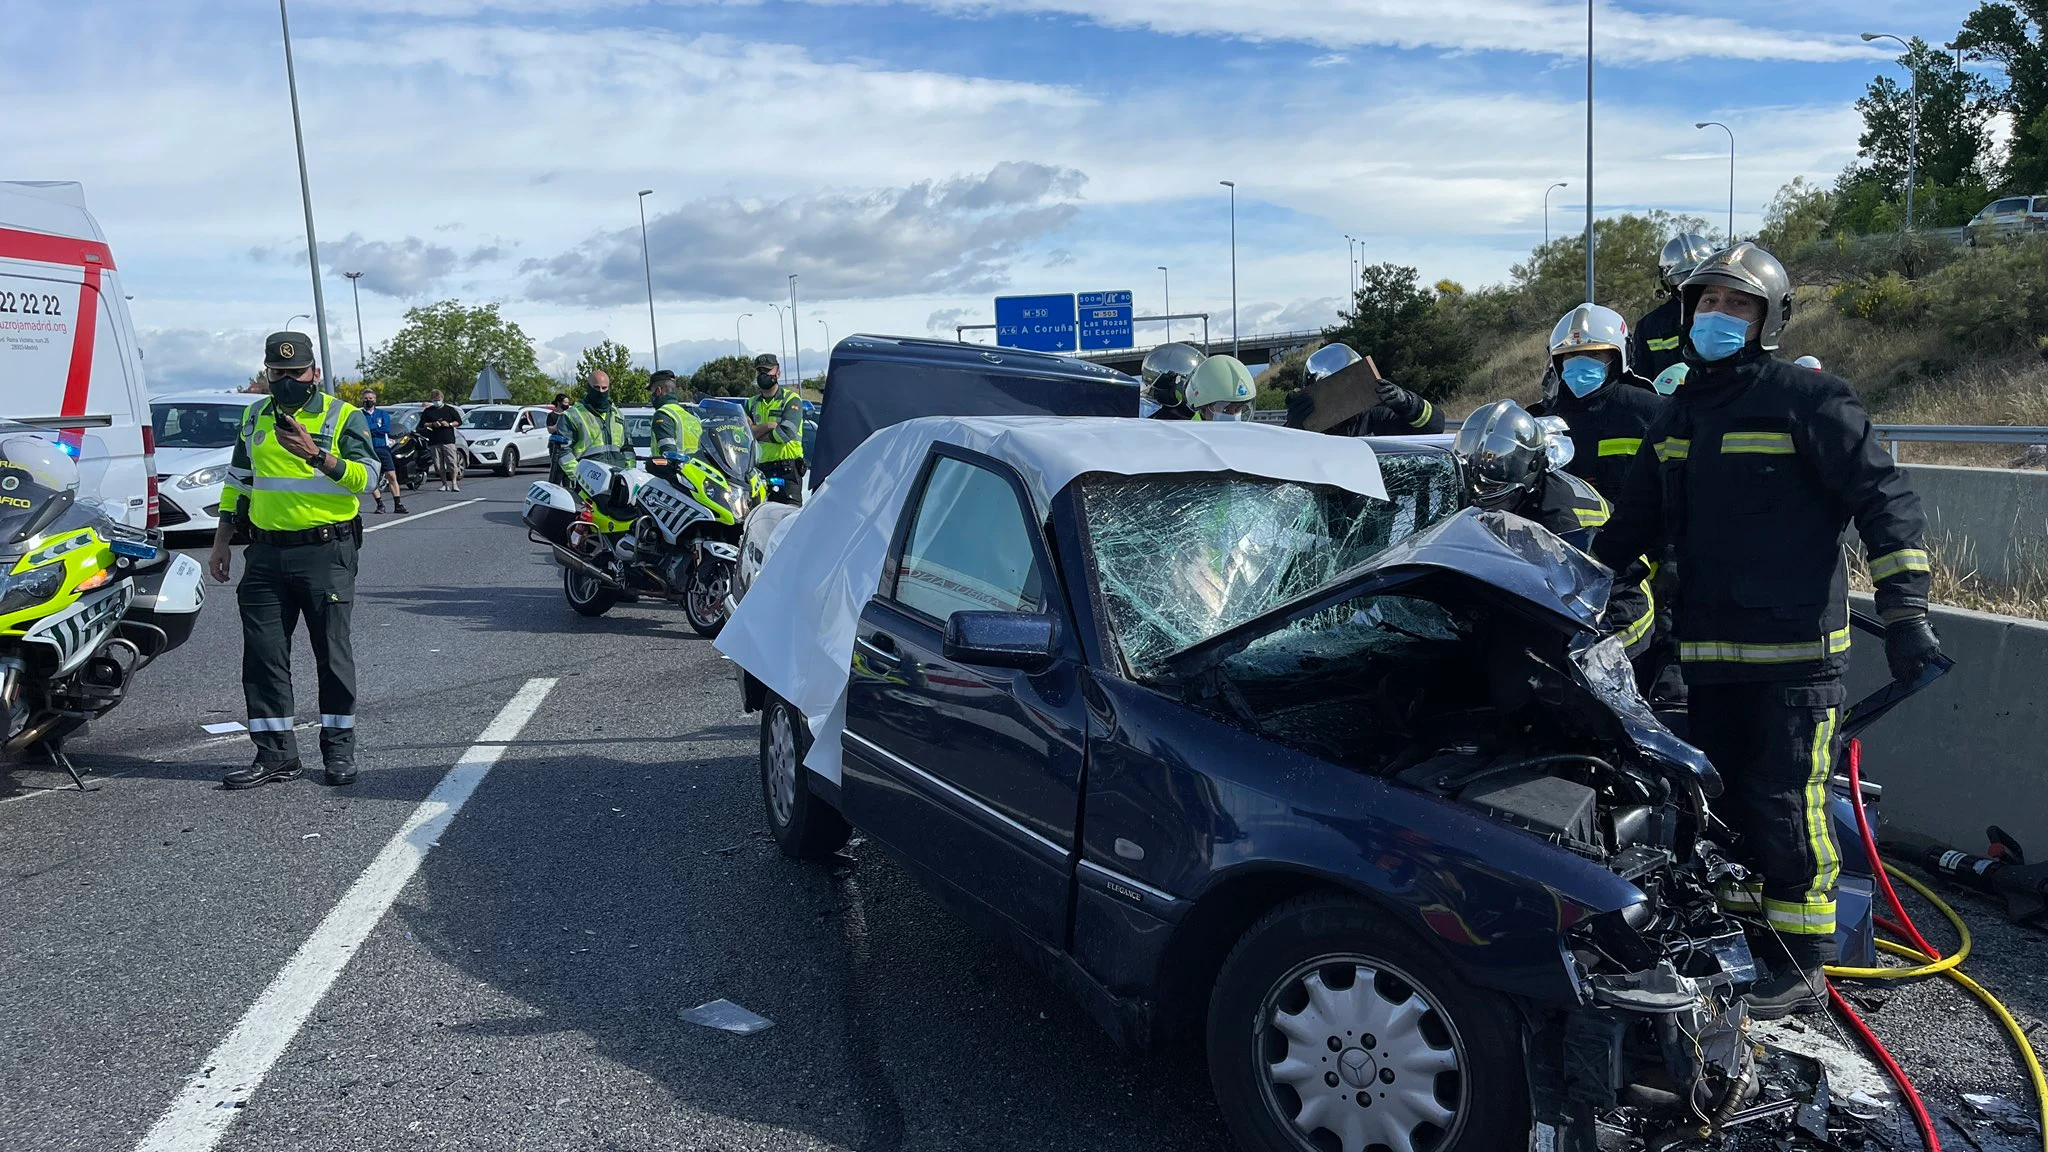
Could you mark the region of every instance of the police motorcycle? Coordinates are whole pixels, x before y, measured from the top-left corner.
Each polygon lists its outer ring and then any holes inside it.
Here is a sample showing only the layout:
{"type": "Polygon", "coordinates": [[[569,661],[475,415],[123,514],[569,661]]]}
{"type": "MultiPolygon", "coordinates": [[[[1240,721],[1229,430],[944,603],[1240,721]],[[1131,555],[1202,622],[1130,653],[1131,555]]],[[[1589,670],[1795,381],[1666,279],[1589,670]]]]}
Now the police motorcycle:
{"type": "Polygon", "coordinates": [[[79,790],[87,790],[80,771],[64,751],[64,741],[121,703],[136,672],[190,638],[204,596],[199,563],[163,548],[160,534],[120,524],[80,491],[80,474],[71,449],[39,428],[0,420],[0,746],[9,757],[34,756],[65,770],[79,790]]]}
{"type": "Polygon", "coordinates": [[[601,449],[585,453],[574,466],[568,487],[538,480],[528,488],[524,516],[530,539],[550,545],[563,573],[565,599],[578,614],[599,617],[618,602],[648,596],[681,604],[693,630],[710,638],[725,624],[743,524],[750,510],[766,502],[769,490],[757,466],[758,447],[744,418],[713,412],[703,418],[699,452],[670,469],[651,470],[640,465],[629,451],[601,449]]]}

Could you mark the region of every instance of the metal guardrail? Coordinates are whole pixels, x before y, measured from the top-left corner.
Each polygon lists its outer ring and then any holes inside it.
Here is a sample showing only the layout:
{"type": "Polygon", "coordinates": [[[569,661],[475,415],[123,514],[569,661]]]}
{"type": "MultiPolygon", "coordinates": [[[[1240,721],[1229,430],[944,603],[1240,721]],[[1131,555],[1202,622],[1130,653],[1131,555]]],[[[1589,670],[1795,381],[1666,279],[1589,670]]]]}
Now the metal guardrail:
{"type": "Polygon", "coordinates": [[[2029,446],[2048,445],[2048,427],[1961,425],[1875,425],[1880,440],[1886,442],[1894,460],[1898,459],[1898,445],[1902,443],[1951,443],[2029,446]]]}

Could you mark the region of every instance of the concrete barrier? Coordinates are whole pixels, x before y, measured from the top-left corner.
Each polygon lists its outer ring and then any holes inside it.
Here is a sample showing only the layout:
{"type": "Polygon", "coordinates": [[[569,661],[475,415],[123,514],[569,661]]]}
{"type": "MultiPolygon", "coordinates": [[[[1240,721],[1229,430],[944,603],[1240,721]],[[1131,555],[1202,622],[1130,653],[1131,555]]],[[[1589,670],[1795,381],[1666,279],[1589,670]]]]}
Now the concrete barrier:
{"type": "MultiPolygon", "coordinates": [[[[1880,720],[1864,735],[1862,768],[1866,778],[1884,785],[1883,821],[1888,826],[1923,834],[1968,851],[1983,852],[1986,827],[1995,823],[2014,835],[2033,854],[2048,859],[2048,623],[1937,606],[1931,613],[1946,652],[1957,662],[1954,671],[1880,720]]],[[[1852,701],[1874,691],[1889,679],[1881,640],[1856,633],[1847,683],[1852,701]]],[[[1869,596],[1853,597],[1864,611],[1874,611],[1869,596]]]]}
{"type": "Polygon", "coordinates": [[[1957,561],[1957,541],[1969,541],[1969,562],[1984,578],[2007,584],[2022,584],[2029,571],[2037,580],[2043,567],[2048,565],[2048,472],[1914,464],[1906,466],[1912,486],[1921,496],[1929,522],[1930,542],[1957,561]]]}

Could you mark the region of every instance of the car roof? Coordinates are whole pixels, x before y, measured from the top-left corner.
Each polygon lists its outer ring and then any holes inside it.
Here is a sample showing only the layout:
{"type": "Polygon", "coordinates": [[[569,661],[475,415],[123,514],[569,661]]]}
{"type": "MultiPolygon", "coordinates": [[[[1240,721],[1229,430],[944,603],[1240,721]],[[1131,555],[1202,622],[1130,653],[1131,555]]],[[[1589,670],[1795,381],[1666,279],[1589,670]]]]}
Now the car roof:
{"type": "Polygon", "coordinates": [[[266,398],[264,394],[259,394],[225,390],[221,391],[195,391],[168,393],[151,396],[149,402],[153,405],[160,403],[178,403],[187,404],[208,402],[221,404],[246,406],[260,401],[266,398]]]}

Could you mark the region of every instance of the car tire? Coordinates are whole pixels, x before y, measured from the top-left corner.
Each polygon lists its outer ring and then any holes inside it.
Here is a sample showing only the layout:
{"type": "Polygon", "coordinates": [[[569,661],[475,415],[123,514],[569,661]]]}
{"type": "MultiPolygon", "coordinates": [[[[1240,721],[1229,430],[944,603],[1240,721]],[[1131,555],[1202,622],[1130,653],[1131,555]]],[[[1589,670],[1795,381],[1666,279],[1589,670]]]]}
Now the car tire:
{"type": "Polygon", "coordinates": [[[1223,963],[1210,997],[1205,1049],[1215,1094],[1229,1126],[1246,1152],[1310,1152],[1326,1148],[1482,1152],[1528,1145],[1528,1090],[1516,1013],[1504,998],[1468,985],[1406,927],[1360,899],[1337,893],[1311,893],[1273,909],[1243,935],[1223,963]]]}
{"type": "Polygon", "coordinates": [[[798,860],[816,860],[828,857],[846,845],[852,829],[840,813],[808,788],[802,761],[812,745],[805,720],[792,704],[771,693],[763,704],[760,745],[760,769],[764,809],[770,832],[785,855],[798,860]]]}
{"type": "Polygon", "coordinates": [[[609,611],[618,601],[617,593],[593,577],[572,568],[563,567],[563,584],[565,598],[575,612],[584,617],[599,617],[609,611]]]}
{"type": "Polygon", "coordinates": [[[496,469],[498,475],[502,477],[509,477],[515,474],[519,465],[519,457],[516,447],[507,447],[496,469]]]}

